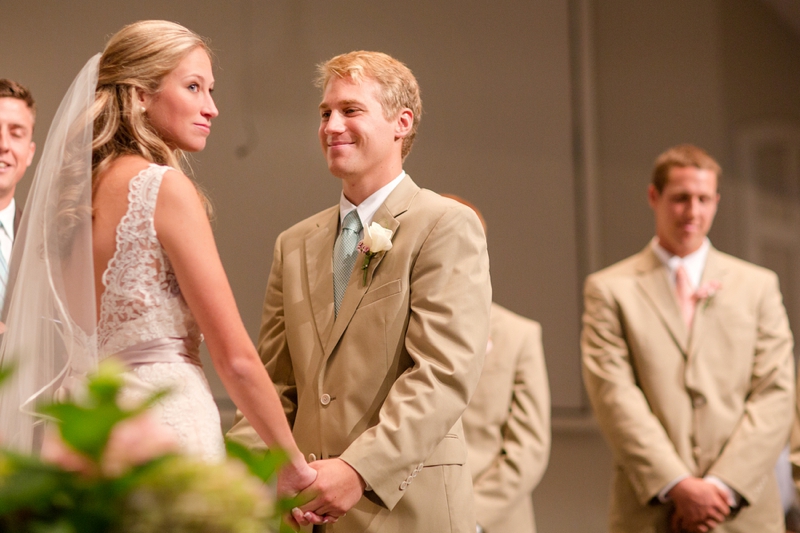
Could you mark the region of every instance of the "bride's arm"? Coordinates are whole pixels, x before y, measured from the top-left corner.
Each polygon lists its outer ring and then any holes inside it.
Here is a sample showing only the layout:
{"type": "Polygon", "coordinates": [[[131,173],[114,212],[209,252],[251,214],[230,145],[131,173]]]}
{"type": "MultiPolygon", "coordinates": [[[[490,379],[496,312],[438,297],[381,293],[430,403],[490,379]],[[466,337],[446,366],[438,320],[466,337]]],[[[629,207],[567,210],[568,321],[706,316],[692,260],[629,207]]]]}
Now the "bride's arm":
{"type": "Polygon", "coordinates": [[[185,175],[172,170],[165,173],[158,196],[154,218],[157,235],[172,264],[183,295],[203,333],[215,368],[231,398],[266,443],[281,448],[289,453],[290,461],[283,478],[298,490],[311,483],[316,474],[307,464],[294,440],[276,391],[243,324],[217,250],[209,221],[193,184],[185,175]]]}

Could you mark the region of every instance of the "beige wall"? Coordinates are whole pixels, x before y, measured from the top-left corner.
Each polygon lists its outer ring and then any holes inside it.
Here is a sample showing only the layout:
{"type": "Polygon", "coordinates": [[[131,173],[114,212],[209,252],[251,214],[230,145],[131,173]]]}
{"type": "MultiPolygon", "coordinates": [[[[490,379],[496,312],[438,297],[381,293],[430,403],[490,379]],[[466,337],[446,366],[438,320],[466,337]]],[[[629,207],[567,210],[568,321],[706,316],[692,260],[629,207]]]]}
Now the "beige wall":
{"type": "Polygon", "coordinates": [[[221,114],[215,122],[207,150],[197,155],[194,170],[217,207],[216,236],[246,327],[255,338],[275,238],[281,230],[338,200],[339,183],[328,174],[316,139],[318,92],[312,85],[315,64],[338,53],[361,48],[383,50],[405,61],[419,78],[425,108],[418,141],[405,167],[420,185],[470,198],[483,210],[489,225],[495,300],[514,310],[543,322],[555,404],[574,409],[582,406],[578,359],[578,291],[573,196],[567,2],[532,3],[525,0],[489,3],[478,0],[451,2],[409,1],[398,7],[387,1],[316,2],[295,0],[222,2],[207,0],[116,2],[83,1],[79,4],[33,0],[2,3],[4,20],[20,20],[5,31],[0,73],[29,84],[41,102],[39,142],[63,92],[84,61],[102,48],[106,37],[124,24],[142,18],[174,19],[210,38],[217,54],[215,95],[221,114]]]}
{"type": "MultiPolygon", "coordinates": [[[[0,73],[29,85],[39,100],[39,124],[35,140],[41,145],[62,94],[79,68],[123,24],[143,18],[174,19],[210,38],[216,51],[217,102],[221,112],[206,150],[196,156],[193,169],[217,206],[216,236],[245,324],[255,339],[274,240],[283,228],[337,201],[338,183],[328,175],[316,140],[318,91],[311,85],[314,63],[355,48],[380,49],[404,60],[418,75],[426,108],[419,136],[405,169],[423,186],[461,195],[477,203],[487,217],[495,300],[542,323],[556,417],[551,465],[534,497],[540,532],[605,532],[605,512],[612,458],[593,424],[580,418],[586,413],[579,371],[578,338],[585,230],[577,221],[583,183],[575,169],[589,162],[595,167],[598,213],[594,223],[601,267],[639,250],[652,235],[652,219],[644,199],[652,159],[668,145],[688,141],[703,145],[720,159],[733,186],[727,189],[712,238],[719,248],[740,254],[735,132],[761,120],[800,121],[800,48],[797,36],[757,0],[589,0],[588,28],[569,23],[585,0],[423,1],[352,0],[337,2],[240,0],[108,1],[0,0],[4,23],[0,73]],[[574,46],[583,30],[589,30],[591,67],[585,88],[591,93],[595,156],[573,151],[573,132],[587,135],[573,110],[573,82],[579,75],[574,46]]],[[[224,392],[215,381],[215,391],[225,406],[224,392]]]]}
{"type": "Polygon", "coordinates": [[[632,1],[613,0],[596,2],[596,47],[599,185],[602,263],[608,265],[640,250],[654,233],[652,217],[646,201],[646,190],[654,157],[667,147],[682,142],[691,142],[704,147],[713,154],[720,154],[724,145],[723,108],[721,98],[721,51],[718,2],[686,0],[664,2],[657,0],[632,1]]]}

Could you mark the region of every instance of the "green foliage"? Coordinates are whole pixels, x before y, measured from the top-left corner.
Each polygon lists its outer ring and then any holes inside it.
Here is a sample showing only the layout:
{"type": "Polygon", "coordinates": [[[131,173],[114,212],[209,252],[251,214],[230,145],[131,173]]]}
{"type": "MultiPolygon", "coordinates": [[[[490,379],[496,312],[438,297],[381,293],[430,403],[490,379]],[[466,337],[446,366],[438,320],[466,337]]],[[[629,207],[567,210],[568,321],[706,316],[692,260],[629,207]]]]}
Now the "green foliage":
{"type": "MultiPolygon", "coordinates": [[[[102,364],[98,373],[89,380],[85,396],[79,400],[42,406],[39,411],[55,420],[65,452],[78,458],[79,467],[52,465],[35,457],[0,450],[0,531],[27,533],[149,533],[168,531],[172,533],[259,533],[278,530],[277,514],[289,504],[275,505],[273,491],[265,484],[273,480],[278,468],[287,460],[283,452],[258,454],[230,441],[227,446],[230,459],[224,463],[209,464],[188,457],[166,452],[114,475],[108,474],[104,468],[104,454],[115,426],[125,420],[141,414],[164,396],[166,391],[158,392],[133,409],[122,409],[117,402],[123,383],[119,364],[102,364]]],[[[0,382],[10,374],[9,369],[0,369],[0,382]]]]}
{"type": "Polygon", "coordinates": [[[170,392],[166,390],[157,392],[152,395],[139,407],[128,410],[120,408],[116,402],[123,384],[121,375],[122,367],[115,361],[109,360],[100,367],[99,371],[88,383],[86,400],[80,403],[75,402],[55,403],[41,407],[40,411],[56,420],[60,427],[61,438],[73,448],[95,461],[99,461],[114,426],[124,420],[140,414],[149,408],[170,392]]]}
{"type": "MultiPolygon", "coordinates": [[[[229,457],[238,459],[246,465],[250,473],[262,480],[263,482],[268,483],[276,476],[279,469],[288,462],[289,458],[287,454],[282,450],[272,450],[259,453],[251,450],[237,442],[230,440],[226,440],[226,448],[229,457]]],[[[283,515],[301,503],[298,498],[280,498],[275,503],[277,516],[283,515]]],[[[289,529],[285,531],[293,531],[289,529]]]]}
{"type": "Polygon", "coordinates": [[[169,532],[174,533],[228,532],[244,533],[265,531],[272,515],[273,509],[267,488],[255,477],[250,475],[241,463],[210,463],[198,469],[198,463],[182,456],[172,456],[153,465],[140,478],[124,501],[118,530],[127,533],[169,532]]]}
{"type": "Polygon", "coordinates": [[[119,510],[118,503],[124,481],[108,479],[87,479],[31,457],[5,452],[2,456],[4,474],[0,478],[0,530],[24,532],[45,531],[79,531],[89,533],[108,531],[119,510]]]}
{"type": "Polygon", "coordinates": [[[14,369],[14,365],[7,365],[0,368],[0,385],[6,381],[13,373],[14,369]]]}
{"type": "Polygon", "coordinates": [[[245,464],[251,473],[263,481],[268,482],[275,476],[279,468],[288,462],[288,455],[281,450],[259,453],[252,451],[239,443],[231,440],[226,440],[226,448],[228,456],[237,458],[245,464]]]}

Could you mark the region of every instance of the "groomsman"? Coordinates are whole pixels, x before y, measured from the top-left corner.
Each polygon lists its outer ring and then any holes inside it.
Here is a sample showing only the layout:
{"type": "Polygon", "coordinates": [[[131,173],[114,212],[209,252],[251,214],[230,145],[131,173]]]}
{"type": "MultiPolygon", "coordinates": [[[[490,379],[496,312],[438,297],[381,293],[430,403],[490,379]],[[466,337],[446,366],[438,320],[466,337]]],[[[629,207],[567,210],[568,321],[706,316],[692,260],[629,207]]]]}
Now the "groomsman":
{"type": "MultiPolygon", "coordinates": [[[[314,531],[403,533],[444,532],[474,533],[475,529],[471,480],[461,417],[478,383],[487,344],[491,290],[485,236],[477,216],[468,208],[418,186],[403,170],[403,162],[411,148],[422,112],[418,84],[407,66],[382,53],[359,51],[337,56],[318,67],[321,90],[319,139],[331,174],[342,181],[342,192],[338,204],[303,221],[281,234],[277,239],[264,307],[258,348],[281,397],[298,444],[318,473],[317,481],[300,496],[312,498],[301,510],[340,518],[337,524],[315,526],[314,531]]],[[[229,435],[254,447],[264,446],[242,419],[229,435]]],[[[297,512],[294,517],[303,525],[307,516],[297,512]]]]}
{"type": "MultiPolygon", "coordinates": [[[[475,500],[475,512],[478,526],[477,533],[532,533],[536,531],[532,498],[532,493],[547,468],[551,442],[550,419],[550,394],[539,323],[520,316],[493,302],[490,315],[490,332],[484,367],[477,389],[463,417],[475,500]]],[[[477,214],[486,230],[485,220],[475,206],[459,197],[444,195],[471,207],[477,214]]]]}
{"type": "MultiPolygon", "coordinates": [[[[34,99],[27,88],[9,79],[0,78],[0,309],[2,309],[5,297],[5,291],[12,246],[22,213],[14,199],[15,188],[32,162],[35,151],[35,144],[32,139],[36,112],[34,99]]],[[[0,330],[5,330],[4,325],[0,324],[0,330]]]]}
{"type": "Polygon", "coordinates": [[[689,144],[671,148],[657,158],[647,198],[655,216],[655,237],[641,252],[590,276],[586,282],[582,341],[584,382],[601,428],[611,447],[616,461],[610,516],[610,532],[673,531],[784,532],[783,516],[774,467],[791,427],[794,401],[793,344],[776,274],[713,249],[707,237],[717,208],[720,167],[706,152],[689,144]]]}

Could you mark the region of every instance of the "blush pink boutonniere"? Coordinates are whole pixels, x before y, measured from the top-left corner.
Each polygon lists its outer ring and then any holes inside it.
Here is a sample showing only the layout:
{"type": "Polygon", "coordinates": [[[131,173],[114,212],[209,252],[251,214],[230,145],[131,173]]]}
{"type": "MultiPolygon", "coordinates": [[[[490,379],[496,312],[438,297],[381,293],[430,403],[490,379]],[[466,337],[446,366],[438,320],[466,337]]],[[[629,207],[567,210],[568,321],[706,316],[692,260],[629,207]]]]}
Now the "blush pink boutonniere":
{"type": "Polygon", "coordinates": [[[707,308],[716,294],[722,287],[721,281],[715,280],[709,280],[702,284],[695,292],[693,296],[696,304],[703,302],[703,309],[707,308]]]}
{"type": "Polygon", "coordinates": [[[363,272],[363,285],[366,285],[367,270],[373,257],[379,253],[387,251],[392,248],[392,239],[393,232],[377,223],[373,222],[369,227],[365,228],[364,233],[364,238],[358,243],[357,247],[358,251],[364,254],[365,258],[361,268],[363,272]]]}

